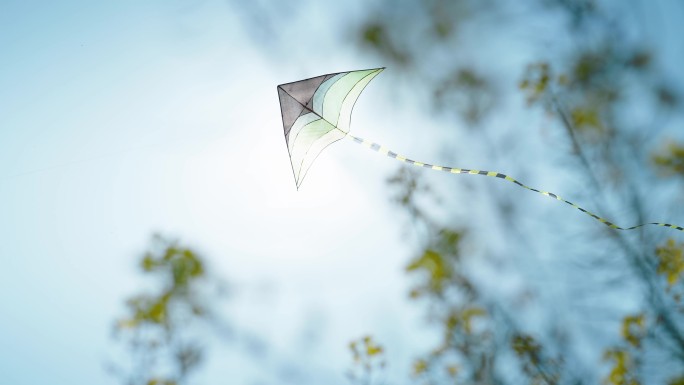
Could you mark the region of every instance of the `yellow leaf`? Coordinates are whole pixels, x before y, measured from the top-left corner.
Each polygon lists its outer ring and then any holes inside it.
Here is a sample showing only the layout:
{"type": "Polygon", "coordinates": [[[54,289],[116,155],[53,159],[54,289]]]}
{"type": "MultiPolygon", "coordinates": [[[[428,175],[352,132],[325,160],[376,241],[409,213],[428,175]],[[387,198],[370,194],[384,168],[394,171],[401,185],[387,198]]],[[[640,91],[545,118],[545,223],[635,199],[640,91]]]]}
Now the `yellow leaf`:
{"type": "Polygon", "coordinates": [[[449,266],[442,256],[442,255],[432,250],[427,249],[420,257],[410,262],[406,269],[407,272],[418,271],[423,271],[428,273],[429,282],[428,285],[433,291],[440,291],[443,287],[445,281],[452,275],[449,266]]]}
{"type": "Polygon", "coordinates": [[[383,348],[380,346],[375,345],[371,345],[367,347],[367,354],[370,358],[371,357],[375,355],[380,354],[383,352],[383,348]]]}
{"type": "Polygon", "coordinates": [[[640,347],[642,339],[645,333],[645,315],[642,313],[639,314],[625,317],[622,324],[621,333],[624,339],[631,345],[635,347],[640,347]]]}
{"type": "Polygon", "coordinates": [[[427,370],[428,366],[427,362],[423,359],[419,359],[414,362],[413,369],[413,376],[417,376],[423,373],[427,370]]]}
{"type": "Polygon", "coordinates": [[[659,258],[658,273],[665,276],[669,287],[671,287],[678,282],[684,270],[684,251],[681,246],[677,246],[674,240],[670,239],[664,247],[660,247],[656,249],[656,254],[659,258]]]}
{"type": "Polygon", "coordinates": [[[598,129],[602,129],[602,124],[599,116],[599,112],[596,108],[592,107],[585,108],[577,108],[571,111],[571,116],[572,120],[575,127],[580,128],[584,128],[589,127],[598,129]]]}

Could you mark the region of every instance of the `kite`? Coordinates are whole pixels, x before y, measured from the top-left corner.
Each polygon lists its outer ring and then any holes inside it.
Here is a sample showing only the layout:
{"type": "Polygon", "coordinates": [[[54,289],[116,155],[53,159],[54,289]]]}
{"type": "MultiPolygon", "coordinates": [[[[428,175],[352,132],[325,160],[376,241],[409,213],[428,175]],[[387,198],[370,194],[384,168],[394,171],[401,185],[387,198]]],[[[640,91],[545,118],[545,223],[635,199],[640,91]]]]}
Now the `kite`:
{"type": "Polygon", "coordinates": [[[481,175],[505,180],[525,189],[541,194],[565,203],[590,216],[613,229],[622,230],[630,230],[649,225],[654,225],[672,228],[684,232],[684,227],[666,223],[650,222],[628,227],[621,227],[555,194],[530,187],[507,175],[499,172],[457,168],[440,166],[419,162],[400,155],[379,144],[360,138],[350,134],[351,112],[361,93],[371,80],[385,68],[372,69],[333,73],[278,85],[277,89],[280,103],[284,134],[297,189],[301,186],[304,178],[315,160],[326,147],[339,140],[346,138],[393,159],[419,167],[455,174],[481,175]]]}

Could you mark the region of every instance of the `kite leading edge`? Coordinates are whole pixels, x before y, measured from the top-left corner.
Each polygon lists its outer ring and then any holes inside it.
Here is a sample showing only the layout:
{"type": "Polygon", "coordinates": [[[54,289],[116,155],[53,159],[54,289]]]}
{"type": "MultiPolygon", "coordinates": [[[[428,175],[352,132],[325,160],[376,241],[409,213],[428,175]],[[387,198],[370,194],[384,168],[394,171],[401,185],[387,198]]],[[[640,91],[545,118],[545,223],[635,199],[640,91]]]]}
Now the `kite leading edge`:
{"type": "Polygon", "coordinates": [[[482,175],[506,180],[528,190],[544,195],[565,203],[579,210],[611,228],[619,230],[630,230],[649,225],[653,225],[672,228],[684,232],[684,227],[666,223],[650,222],[628,227],[621,227],[555,194],[530,187],[505,174],[499,172],[456,168],[433,165],[412,160],[396,153],[376,143],[349,134],[352,109],[360,94],[370,81],[385,68],[373,69],[334,73],[283,84],[277,86],[280,103],[285,138],[293,170],[296,185],[298,189],[312,163],[327,146],[341,139],[346,138],[391,158],[419,167],[456,174],[482,175]]]}

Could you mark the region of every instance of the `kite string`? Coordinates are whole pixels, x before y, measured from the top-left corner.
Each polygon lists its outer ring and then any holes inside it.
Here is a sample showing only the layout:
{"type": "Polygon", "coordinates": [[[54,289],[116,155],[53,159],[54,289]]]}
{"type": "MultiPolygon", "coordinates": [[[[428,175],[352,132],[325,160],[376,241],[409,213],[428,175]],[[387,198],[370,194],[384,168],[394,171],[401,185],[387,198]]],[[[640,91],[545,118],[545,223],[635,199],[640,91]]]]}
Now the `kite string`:
{"type": "Polygon", "coordinates": [[[639,228],[648,225],[653,225],[672,228],[684,232],[684,227],[666,223],[654,222],[645,223],[629,227],[621,227],[553,193],[540,190],[530,187],[505,174],[493,171],[475,170],[440,166],[419,162],[400,155],[379,144],[346,133],[346,138],[371,149],[388,157],[419,167],[456,174],[463,174],[480,175],[499,178],[508,181],[528,190],[550,197],[567,204],[588,215],[611,228],[619,230],[630,230],[639,228]]]}

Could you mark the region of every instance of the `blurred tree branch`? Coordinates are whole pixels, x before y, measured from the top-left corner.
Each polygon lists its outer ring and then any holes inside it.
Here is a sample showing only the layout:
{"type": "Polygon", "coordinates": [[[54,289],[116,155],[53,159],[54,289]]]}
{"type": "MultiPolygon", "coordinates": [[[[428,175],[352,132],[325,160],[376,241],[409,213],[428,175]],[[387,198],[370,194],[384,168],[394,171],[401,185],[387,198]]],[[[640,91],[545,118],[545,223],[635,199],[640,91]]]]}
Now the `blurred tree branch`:
{"type": "MultiPolygon", "coordinates": [[[[544,61],[533,57],[524,71],[520,86],[531,107],[539,106],[557,119],[571,146],[567,153],[581,168],[570,168],[561,163],[556,166],[589,181],[588,189],[596,207],[612,207],[617,194],[625,206],[633,208],[638,219],[643,219],[649,198],[638,186],[646,182],[652,190],[657,181],[649,171],[658,170],[663,176],[682,176],[680,146],[671,142],[664,151],[653,153],[644,144],[658,140],[630,115],[631,110],[638,106],[655,116],[668,112],[682,113],[674,84],[654,65],[656,53],[640,39],[623,39],[631,29],[610,7],[625,8],[613,3],[584,0],[548,0],[527,6],[537,12],[517,19],[504,2],[488,1],[486,7],[469,0],[449,2],[436,0],[395,7],[386,4],[359,27],[360,46],[394,64],[403,77],[415,78],[415,88],[432,95],[436,110],[456,110],[468,125],[478,124],[481,132],[496,130],[482,123],[488,114],[497,114],[496,98],[490,98],[486,108],[475,109],[483,98],[481,89],[494,82],[479,68],[464,66],[455,53],[461,30],[476,25],[483,31],[494,26],[483,21],[485,17],[500,19],[507,27],[542,15],[560,11],[570,22],[567,27],[574,37],[569,52],[558,49],[548,53],[544,61]],[[465,96],[450,100],[443,95],[462,92],[465,96]],[[443,66],[435,67],[433,58],[452,58],[439,61],[443,66]],[[557,75],[552,67],[561,68],[557,75]]],[[[632,282],[643,288],[642,314],[625,316],[623,323],[623,346],[606,350],[605,357],[615,363],[606,381],[613,384],[641,383],[647,379],[644,356],[658,357],[663,348],[672,354],[659,365],[682,363],[684,319],[671,306],[681,300],[666,293],[663,277],[679,276],[678,262],[662,262],[678,260],[672,244],[656,247],[656,238],[643,231],[637,244],[631,234],[608,231],[591,240],[604,248],[617,247],[631,271],[632,282]],[[631,330],[635,325],[644,329],[648,324],[650,332],[637,338],[631,330]]],[[[415,181],[406,178],[404,170],[390,181],[405,183],[403,198],[396,201],[410,214],[412,226],[427,229],[424,244],[408,267],[409,272],[424,272],[427,282],[413,289],[410,296],[425,298],[432,304],[428,317],[447,331],[455,330],[460,314],[475,307],[506,314],[495,302],[482,300],[477,284],[468,277],[458,245],[468,231],[463,227],[456,231],[446,224],[438,224],[430,210],[419,209],[415,194],[426,194],[417,189],[415,181]],[[435,247],[443,238],[460,240],[448,251],[435,247]],[[446,294],[444,287],[460,292],[446,294]]],[[[518,329],[514,317],[500,316],[484,334],[461,345],[442,344],[415,365],[421,374],[428,373],[447,354],[459,353],[460,380],[480,384],[486,362],[494,363],[503,353],[498,345],[486,343],[493,333],[504,329],[530,383],[579,383],[583,380],[570,375],[558,358],[539,359],[544,348],[560,349],[560,356],[572,357],[568,346],[552,345],[548,337],[537,340],[518,329]],[[479,359],[471,356],[479,349],[479,359]]],[[[487,383],[518,383],[507,379],[495,379],[496,371],[487,383]]],[[[489,141],[491,153],[498,151],[493,141],[489,141]]],[[[570,257],[569,253],[560,251],[556,258],[570,257]]],[[[467,336],[470,328],[464,326],[462,332],[467,336]]],[[[433,374],[432,379],[440,382],[440,377],[433,374]]]]}
{"type": "Polygon", "coordinates": [[[216,283],[209,278],[202,258],[192,250],[182,246],[175,242],[156,235],[153,239],[152,250],[144,254],[140,261],[140,267],[143,272],[159,281],[159,288],[156,292],[139,294],[130,297],[126,302],[127,314],[118,320],[114,328],[115,336],[125,344],[130,355],[130,362],[122,366],[118,364],[113,365],[113,373],[125,383],[131,385],[180,385],[188,383],[189,377],[200,365],[205,354],[198,331],[201,324],[208,324],[212,317],[212,302],[218,298],[216,292],[211,290],[211,286],[216,283]]]}

